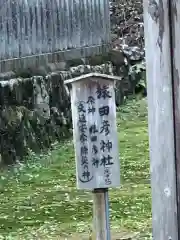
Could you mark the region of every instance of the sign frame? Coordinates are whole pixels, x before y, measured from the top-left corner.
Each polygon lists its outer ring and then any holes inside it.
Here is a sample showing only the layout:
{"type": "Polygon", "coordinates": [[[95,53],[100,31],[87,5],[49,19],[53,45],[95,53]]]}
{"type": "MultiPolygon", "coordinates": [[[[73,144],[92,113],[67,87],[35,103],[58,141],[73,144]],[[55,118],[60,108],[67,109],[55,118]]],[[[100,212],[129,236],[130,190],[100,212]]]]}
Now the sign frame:
{"type": "Polygon", "coordinates": [[[71,94],[71,102],[73,126],[73,135],[75,151],[76,165],[76,174],[77,188],[85,190],[103,189],[121,186],[120,185],[120,165],[118,139],[116,121],[116,114],[115,93],[114,89],[116,80],[121,80],[121,78],[115,76],[97,73],[91,73],[65,81],[65,84],[71,85],[70,96],[71,94]],[[83,162],[86,170],[82,173],[82,166],[83,162]],[[90,140],[95,141],[96,138],[96,144],[93,144],[90,140]],[[93,136],[90,136],[90,129],[93,134],[93,136]],[[102,90],[102,92],[98,92],[98,88],[102,90]],[[85,141],[86,145],[80,144],[85,141]],[[104,125],[106,129],[102,129],[104,125]],[[81,155],[83,151],[85,155],[81,155]]]}

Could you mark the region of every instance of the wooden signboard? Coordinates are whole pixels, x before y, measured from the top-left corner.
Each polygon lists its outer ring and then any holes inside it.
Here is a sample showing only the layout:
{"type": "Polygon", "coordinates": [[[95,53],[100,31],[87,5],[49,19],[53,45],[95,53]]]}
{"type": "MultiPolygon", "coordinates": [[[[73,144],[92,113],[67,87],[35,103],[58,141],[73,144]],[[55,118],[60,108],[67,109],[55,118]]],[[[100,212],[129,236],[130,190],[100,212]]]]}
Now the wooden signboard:
{"type": "Polygon", "coordinates": [[[88,74],[65,82],[66,84],[71,83],[71,100],[73,124],[73,129],[76,163],[77,189],[87,189],[91,190],[99,188],[103,188],[116,187],[120,185],[120,164],[118,146],[118,140],[116,122],[116,111],[114,87],[117,77],[101,74],[94,73],[92,74],[88,74]]]}

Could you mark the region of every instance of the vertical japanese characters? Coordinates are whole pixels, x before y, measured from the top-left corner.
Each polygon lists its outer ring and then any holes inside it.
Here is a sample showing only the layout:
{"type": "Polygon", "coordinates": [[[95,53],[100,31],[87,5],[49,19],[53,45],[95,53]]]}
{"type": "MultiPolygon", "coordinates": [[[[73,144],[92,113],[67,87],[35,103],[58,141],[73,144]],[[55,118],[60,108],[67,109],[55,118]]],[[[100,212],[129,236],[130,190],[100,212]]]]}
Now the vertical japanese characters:
{"type": "Polygon", "coordinates": [[[111,109],[108,103],[108,99],[112,98],[111,92],[110,92],[108,84],[97,84],[95,94],[87,96],[87,100],[79,101],[77,105],[78,119],[79,138],[80,144],[80,156],[81,160],[82,174],[79,178],[80,181],[86,183],[92,181],[94,177],[94,173],[93,172],[98,170],[99,168],[103,169],[104,179],[104,185],[111,185],[111,167],[114,163],[112,155],[112,151],[113,147],[111,132],[111,124],[109,120],[109,116],[111,113],[111,109]],[[97,117],[100,124],[97,124],[97,117]],[[91,119],[91,122],[88,122],[87,119],[91,119]],[[100,104],[96,104],[98,100],[100,104]]]}
{"type": "Polygon", "coordinates": [[[83,177],[79,179],[83,182],[87,182],[91,181],[92,178],[91,173],[89,170],[88,153],[89,149],[88,148],[88,144],[87,139],[88,141],[87,130],[87,126],[86,113],[86,109],[83,101],[79,101],[81,102],[78,102],[78,106],[77,107],[79,120],[78,118],[78,125],[80,134],[79,138],[81,145],[80,149],[81,165],[83,169],[82,176],[83,177]]]}
{"type": "MultiPolygon", "coordinates": [[[[106,186],[111,184],[111,177],[110,179],[111,172],[111,168],[110,166],[114,164],[113,159],[111,155],[112,147],[112,140],[108,139],[110,136],[111,132],[111,127],[108,116],[109,116],[110,110],[110,106],[108,105],[104,105],[103,103],[103,106],[98,108],[100,119],[101,117],[100,136],[100,147],[101,153],[100,166],[101,164],[104,168],[104,178],[106,186]],[[104,140],[102,135],[106,136],[105,137],[104,140]]],[[[97,99],[105,100],[112,97],[110,93],[108,85],[103,85],[102,87],[99,85],[96,92],[97,94],[97,99]]],[[[107,103],[107,101],[104,102],[107,103]]]]}

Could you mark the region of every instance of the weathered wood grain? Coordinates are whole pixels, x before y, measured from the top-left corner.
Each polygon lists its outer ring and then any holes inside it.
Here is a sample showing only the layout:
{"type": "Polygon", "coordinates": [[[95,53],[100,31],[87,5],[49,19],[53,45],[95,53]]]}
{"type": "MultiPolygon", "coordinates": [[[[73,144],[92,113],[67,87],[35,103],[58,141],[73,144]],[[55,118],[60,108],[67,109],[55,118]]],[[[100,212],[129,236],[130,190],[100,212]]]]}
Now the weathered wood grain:
{"type": "MultiPolygon", "coordinates": [[[[34,56],[33,61],[31,57],[31,64],[34,64],[37,56],[42,55],[50,54],[58,52],[63,52],[61,55],[61,59],[63,58],[64,52],[72,50],[78,49],[80,53],[84,53],[83,48],[107,45],[110,43],[110,23],[109,18],[105,14],[109,15],[109,4],[108,0],[29,0],[25,1],[17,0],[0,0],[0,63],[5,60],[20,59],[27,57],[34,56]]],[[[2,62],[1,71],[7,70],[6,69],[2,62]]],[[[94,52],[86,51],[87,56],[91,55],[94,52]]],[[[73,52],[71,57],[74,58],[79,57],[73,52]]]]}
{"type": "Polygon", "coordinates": [[[101,188],[98,190],[97,188],[97,190],[93,192],[93,220],[94,226],[93,233],[93,237],[92,239],[100,240],[104,240],[108,238],[107,237],[106,231],[107,233],[106,226],[106,212],[105,201],[105,197],[104,193],[101,188]]]}
{"type": "Polygon", "coordinates": [[[77,187],[80,189],[87,189],[92,190],[98,188],[116,187],[120,185],[120,167],[118,146],[118,142],[116,122],[116,108],[115,104],[114,81],[113,77],[105,78],[105,75],[100,76],[100,74],[92,74],[78,78],[64,82],[67,84],[72,83],[71,96],[71,100],[73,124],[73,130],[76,160],[77,178],[77,187]]]}
{"type": "Polygon", "coordinates": [[[180,50],[179,46],[180,40],[180,17],[179,19],[180,13],[180,0],[176,0],[178,1],[172,0],[169,5],[170,9],[170,14],[171,34],[171,43],[172,47],[171,48],[172,59],[173,79],[173,92],[174,108],[175,134],[175,147],[176,159],[176,163],[177,191],[177,198],[178,218],[178,224],[179,238],[180,236],[180,62],[179,64],[180,50]]]}
{"type": "MultiPolygon", "coordinates": [[[[172,82],[173,80],[171,56],[171,39],[170,34],[171,22],[169,16],[169,5],[170,1],[166,0],[144,0],[144,10],[145,32],[146,51],[147,73],[148,101],[149,127],[150,154],[151,164],[152,203],[153,240],[178,240],[177,213],[176,184],[175,150],[174,131],[174,122],[172,90],[172,82]]],[[[176,32],[179,34],[179,27],[176,32]]],[[[180,39],[176,39],[178,44],[180,39]]],[[[177,58],[180,56],[178,51],[177,58]]],[[[180,1],[171,1],[175,3],[180,1]]]]}

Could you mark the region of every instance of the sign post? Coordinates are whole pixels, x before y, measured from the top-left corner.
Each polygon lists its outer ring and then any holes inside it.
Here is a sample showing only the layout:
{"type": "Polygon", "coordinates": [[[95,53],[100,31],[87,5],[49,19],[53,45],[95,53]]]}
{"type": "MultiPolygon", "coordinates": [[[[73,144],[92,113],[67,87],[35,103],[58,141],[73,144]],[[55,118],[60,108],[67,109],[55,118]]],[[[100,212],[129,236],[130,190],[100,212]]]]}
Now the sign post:
{"type": "Polygon", "coordinates": [[[85,75],[69,80],[65,81],[65,84],[71,84],[71,102],[73,125],[73,133],[75,150],[76,164],[76,169],[77,189],[84,189],[93,191],[94,197],[94,223],[97,240],[110,240],[109,208],[108,195],[108,188],[117,187],[120,185],[120,166],[118,146],[118,140],[116,122],[116,115],[115,94],[114,90],[115,84],[115,80],[120,80],[120,78],[109,75],[94,73],[85,75]]]}
{"type": "Polygon", "coordinates": [[[100,240],[104,239],[109,240],[111,239],[110,235],[110,231],[109,212],[109,205],[108,192],[108,188],[105,189],[101,188],[103,189],[96,189],[93,191],[94,203],[94,232],[96,232],[96,239],[100,240]]]}

